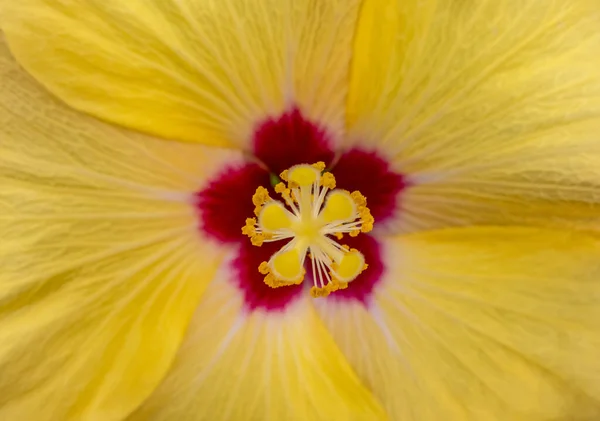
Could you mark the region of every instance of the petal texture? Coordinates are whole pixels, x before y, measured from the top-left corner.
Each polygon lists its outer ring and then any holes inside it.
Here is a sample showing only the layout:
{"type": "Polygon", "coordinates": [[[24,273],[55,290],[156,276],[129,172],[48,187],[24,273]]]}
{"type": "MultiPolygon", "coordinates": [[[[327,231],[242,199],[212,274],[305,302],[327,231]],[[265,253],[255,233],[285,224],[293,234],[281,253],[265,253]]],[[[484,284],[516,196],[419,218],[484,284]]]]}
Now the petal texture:
{"type": "Polygon", "coordinates": [[[385,405],[391,420],[416,421],[460,420],[465,421],[557,421],[597,419],[600,414],[600,363],[597,357],[600,346],[600,278],[600,239],[579,233],[530,228],[506,228],[450,229],[390,239],[384,242],[388,257],[387,275],[376,291],[369,306],[328,303],[319,303],[319,310],[336,341],[363,381],[385,405]]]}
{"type": "Polygon", "coordinates": [[[345,100],[350,55],[359,0],[269,0],[257,2],[252,0],[130,0],[62,0],[50,2],[43,0],[25,0],[17,2],[4,2],[0,8],[0,22],[19,61],[49,89],[72,106],[101,118],[160,136],[216,145],[243,146],[249,141],[255,124],[297,104],[313,119],[327,122],[334,131],[343,129],[345,100]]]}
{"type": "Polygon", "coordinates": [[[212,277],[219,259],[218,249],[199,236],[192,194],[224,161],[236,158],[232,152],[208,151],[203,147],[165,142],[114,129],[71,110],[54,100],[17,65],[0,39],[0,239],[0,419],[48,421],[120,421],[154,390],[172,361],[205,286],[212,277]]]}
{"type": "Polygon", "coordinates": [[[384,151],[411,185],[402,203],[406,214],[400,225],[405,232],[454,225],[485,224],[559,224],[582,227],[599,226],[600,202],[600,72],[600,6],[597,0],[579,0],[568,2],[540,0],[508,1],[367,0],[363,6],[356,39],[348,106],[349,142],[371,145],[384,151]]]}
{"type": "Polygon", "coordinates": [[[227,281],[232,275],[225,266],[204,295],[189,331],[188,336],[169,375],[153,396],[127,421],[203,421],[237,421],[322,420],[377,421],[388,419],[367,389],[362,386],[317,316],[307,295],[280,313],[245,312],[240,294],[233,284],[227,281]]]}
{"type": "Polygon", "coordinates": [[[445,178],[413,180],[411,187],[404,191],[395,227],[399,231],[415,231],[442,228],[450,226],[492,225],[558,226],[580,230],[600,230],[600,151],[597,145],[591,145],[588,151],[571,155],[567,152],[553,159],[525,159],[533,155],[524,154],[521,163],[511,163],[473,173],[459,174],[445,178]]]}

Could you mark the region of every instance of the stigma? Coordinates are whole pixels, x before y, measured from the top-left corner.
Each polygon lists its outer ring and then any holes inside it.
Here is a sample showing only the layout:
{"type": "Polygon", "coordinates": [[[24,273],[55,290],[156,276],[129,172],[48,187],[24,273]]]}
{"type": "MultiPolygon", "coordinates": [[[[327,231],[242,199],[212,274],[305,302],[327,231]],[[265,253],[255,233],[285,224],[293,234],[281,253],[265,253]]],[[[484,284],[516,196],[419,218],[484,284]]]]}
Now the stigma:
{"type": "Polygon", "coordinates": [[[255,209],[255,217],[248,218],[241,232],[249,237],[254,246],[260,246],[266,242],[282,241],[286,243],[267,260],[261,263],[258,270],[265,275],[264,282],[272,288],[301,284],[306,276],[306,259],[309,259],[313,282],[310,294],[314,297],[324,297],[337,290],[346,288],[350,282],[357,278],[368,266],[362,253],[341,243],[345,235],[354,236],[372,231],[374,222],[365,197],[358,191],[350,192],[336,188],[336,178],[329,172],[324,172],[326,166],[322,161],[312,165],[304,164],[293,166],[279,175],[283,181],[275,185],[275,192],[280,195],[282,200],[275,200],[270,197],[269,192],[265,187],[258,187],[252,199],[255,209]]]}

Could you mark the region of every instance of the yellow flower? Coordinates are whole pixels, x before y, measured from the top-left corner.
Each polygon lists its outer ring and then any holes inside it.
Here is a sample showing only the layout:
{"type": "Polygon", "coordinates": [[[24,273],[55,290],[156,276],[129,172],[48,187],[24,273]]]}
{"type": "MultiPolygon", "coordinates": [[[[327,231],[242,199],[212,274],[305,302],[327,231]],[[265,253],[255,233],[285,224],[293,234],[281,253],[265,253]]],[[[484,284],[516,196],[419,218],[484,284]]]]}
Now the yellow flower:
{"type": "Polygon", "coordinates": [[[527,421],[592,420],[600,416],[600,3],[589,0],[0,0],[0,237],[0,420],[21,421],[467,421],[527,421]]]}

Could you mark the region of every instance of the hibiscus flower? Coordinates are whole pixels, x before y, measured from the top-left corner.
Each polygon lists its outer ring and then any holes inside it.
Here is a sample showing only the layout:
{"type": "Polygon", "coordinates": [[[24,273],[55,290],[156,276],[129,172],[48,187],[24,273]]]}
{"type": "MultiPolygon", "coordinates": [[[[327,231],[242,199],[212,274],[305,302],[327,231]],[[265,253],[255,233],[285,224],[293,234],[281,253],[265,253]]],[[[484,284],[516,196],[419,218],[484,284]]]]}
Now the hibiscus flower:
{"type": "Polygon", "coordinates": [[[600,2],[589,0],[0,0],[0,353],[0,420],[23,421],[438,421],[443,420],[508,421],[593,420],[600,414],[600,2]]]}

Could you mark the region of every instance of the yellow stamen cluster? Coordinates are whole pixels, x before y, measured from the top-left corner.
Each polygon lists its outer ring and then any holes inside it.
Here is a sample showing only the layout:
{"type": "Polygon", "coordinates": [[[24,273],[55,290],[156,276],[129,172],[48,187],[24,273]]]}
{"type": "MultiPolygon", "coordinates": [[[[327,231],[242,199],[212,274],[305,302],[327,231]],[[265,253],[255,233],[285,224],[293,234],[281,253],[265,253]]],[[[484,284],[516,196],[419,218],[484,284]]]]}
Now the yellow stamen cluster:
{"type": "Polygon", "coordinates": [[[257,217],[263,205],[272,200],[267,189],[261,186],[259,186],[256,191],[252,198],[253,203],[255,206],[254,212],[257,217]]]}
{"type": "Polygon", "coordinates": [[[250,237],[252,245],[261,247],[265,240],[270,239],[270,234],[262,232],[258,233],[256,230],[257,222],[257,218],[246,218],[246,223],[244,227],[242,227],[242,233],[250,237]]]}
{"type": "Polygon", "coordinates": [[[373,228],[374,224],[374,219],[367,205],[367,200],[359,191],[355,191],[351,193],[352,200],[353,199],[357,206],[357,210],[361,220],[363,223],[360,229],[361,230],[357,229],[351,232],[350,231],[350,236],[355,237],[361,232],[364,233],[370,232],[373,228]]]}
{"type": "Polygon", "coordinates": [[[336,186],[336,181],[334,176],[330,173],[324,173],[320,181],[320,185],[324,187],[326,187],[333,190],[336,186]]]}
{"type": "Polygon", "coordinates": [[[336,188],[336,181],[334,175],[328,172],[323,173],[326,164],[321,162],[311,165],[297,165],[281,173],[282,182],[275,186],[275,192],[281,195],[283,202],[271,199],[267,188],[258,187],[252,199],[254,205],[256,218],[248,218],[241,232],[250,238],[253,245],[260,246],[265,242],[289,239],[287,243],[267,261],[261,263],[258,270],[265,275],[264,282],[272,288],[303,283],[306,271],[303,267],[307,256],[312,264],[312,276],[314,285],[311,289],[311,296],[316,297],[328,296],[331,292],[344,288],[368,267],[360,251],[338,243],[334,238],[341,240],[345,233],[355,236],[362,232],[366,233],[373,229],[374,220],[367,206],[366,198],[358,191],[352,193],[336,188]]]}

